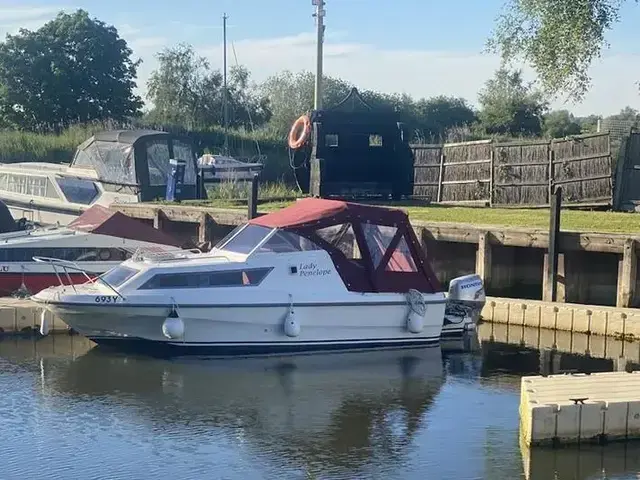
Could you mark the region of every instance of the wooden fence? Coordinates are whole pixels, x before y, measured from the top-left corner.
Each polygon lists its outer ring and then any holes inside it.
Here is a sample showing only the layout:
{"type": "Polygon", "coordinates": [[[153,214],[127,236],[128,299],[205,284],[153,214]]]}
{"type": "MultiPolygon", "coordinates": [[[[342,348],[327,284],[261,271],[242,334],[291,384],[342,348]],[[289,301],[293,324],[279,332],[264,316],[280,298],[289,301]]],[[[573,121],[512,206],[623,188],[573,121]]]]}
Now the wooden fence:
{"type": "Polygon", "coordinates": [[[512,205],[541,206],[549,205],[550,196],[554,185],[563,185],[563,202],[570,204],[610,205],[612,201],[612,164],[609,133],[600,133],[553,140],[500,143],[487,140],[441,145],[411,145],[414,156],[414,197],[427,198],[436,203],[480,203],[505,206],[512,205]]]}

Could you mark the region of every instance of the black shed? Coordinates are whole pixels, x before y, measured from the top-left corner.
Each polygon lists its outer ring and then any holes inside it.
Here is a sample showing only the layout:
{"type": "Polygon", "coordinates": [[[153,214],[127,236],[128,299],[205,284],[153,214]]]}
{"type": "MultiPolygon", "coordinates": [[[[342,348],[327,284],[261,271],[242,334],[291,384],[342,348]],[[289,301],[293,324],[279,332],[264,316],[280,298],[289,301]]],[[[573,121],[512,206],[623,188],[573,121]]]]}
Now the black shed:
{"type": "Polygon", "coordinates": [[[315,196],[323,197],[366,196],[391,196],[396,199],[412,193],[413,169],[413,157],[400,125],[393,113],[375,111],[366,103],[357,90],[353,88],[347,97],[335,106],[327,109],[311,111],[310,119],[312,127],[311,140],[306,149],[297,152],[297,156],[303,155],[305,159],[296,169],[296,176],[301,188],[315,196]]]}

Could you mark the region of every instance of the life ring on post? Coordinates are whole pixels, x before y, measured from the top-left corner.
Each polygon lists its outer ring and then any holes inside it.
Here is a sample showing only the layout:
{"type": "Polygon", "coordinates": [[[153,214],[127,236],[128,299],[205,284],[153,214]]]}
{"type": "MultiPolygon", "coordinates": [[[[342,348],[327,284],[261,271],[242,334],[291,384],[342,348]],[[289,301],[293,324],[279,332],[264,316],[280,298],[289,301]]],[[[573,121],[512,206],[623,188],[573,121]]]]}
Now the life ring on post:
{"type": "Polygon", "coordinates": [[[310,119],[308,115],[302,115],[293,124],[289,133],[288,140],[289,147],[293,149],[298,149],[304,145],[309,138],[311,131],[311,124],[310,119]]]}

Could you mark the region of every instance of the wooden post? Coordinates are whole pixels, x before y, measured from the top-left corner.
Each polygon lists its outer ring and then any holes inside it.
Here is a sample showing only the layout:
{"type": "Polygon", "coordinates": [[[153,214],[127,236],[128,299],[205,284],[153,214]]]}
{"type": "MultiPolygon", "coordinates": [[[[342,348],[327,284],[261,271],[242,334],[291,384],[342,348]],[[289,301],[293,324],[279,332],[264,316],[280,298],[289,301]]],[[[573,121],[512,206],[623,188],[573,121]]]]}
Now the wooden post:
{"type": "Polygon", "coordinates": [[[548,148],[548,162],[549,166],[548,169],[548,202],[551,209],[554,183],[555,174],[554,167],[555,153],[553,149],[553,140],[550,140],[548,148]]]}
{"type": "Polygon", "coordinates": [[[617,297],[617,307],[626,308],[631,308],[634,304],[635,291],[637,272],[637,266],[636,241],[630,238],[625,241],[618,280],[617,297]]]}
{"type": "MultiPolygon", "coordinates": [[[[564,253],[558,253],[557,271],[556,280],[556,287],[557,289],[555,301],[564,303],[568,301],[568,294],[569,288],[567,288],[566,277],[566,258],[564,253]]],[[[543,301],[551,301],[551,293],[550,286],[548,283],[549,280],[546,275],[549,268],[548,261],[549,263],[549,253],[544,253],[543,270],[545,274],[543,277],[543,301]]]]}
{"type": "Polygon", "coordinates": [[[492,268],[491,254],[490,234],[486,232],[480,232],[478,240],[478,247],[476,255],[476,272],[482,279],[485,289],[486,290],[490,283],[491,279],[491,266],[492,268]]]}
{"type": "Polygon", "coordinates": [[[444,146],[441,152],[440,156],[439,175],[438,184],[437,197],[437,201],[438,203],[442,201],[443,178],[444,170],[444,158],[445,160],[444,151],[444,146]]]}
{"type": "Polygon", "coordinates": [[[489,206],[492,207],[494,202],[494,163],[495,151],[492,145],[490,153],[490,183],[489,202],[489,206]]]}
{"type": "Polygon", "coordinates": [[[161,209],[156,209],[154,212],[153,226],[154,228],[162,231],[166,219],[164,213],[161,209]]]}
{"type": "Polygon", "coordinates": [[[558,185],[553,193],[551,198],[550,213],[549,241],[548,252],[548,260],[546,263],[543,274],[545,281],[545,289],[543,292],[543,300],[555,302],[557,298],[558,259],[558,250],[560,226],[560,216],[562,196],[562,188],[558,185]]]}
{"type": "Polygon", "coordinates": [[[211,234],[211,226],[212,220],[209,214],[204,211],[201,215],[198,230],[198,241],[201,245],[211,240],[212,235],[211,234]]]}
{"type": "Polygon", "coordinates": [[[257,217],[258,193],[258,189],[259,183],[258,181],[259,177],[255,173],[251,181],[251,188],[249,193],[248,204],[248,218],[251,219],[257,217]]]}

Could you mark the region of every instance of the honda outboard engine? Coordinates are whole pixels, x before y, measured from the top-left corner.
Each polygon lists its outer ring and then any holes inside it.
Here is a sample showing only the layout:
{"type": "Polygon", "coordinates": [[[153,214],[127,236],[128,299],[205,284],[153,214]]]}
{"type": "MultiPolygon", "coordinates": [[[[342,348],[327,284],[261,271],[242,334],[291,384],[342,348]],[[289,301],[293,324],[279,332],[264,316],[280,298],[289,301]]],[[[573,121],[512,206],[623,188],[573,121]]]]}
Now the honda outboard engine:
{"type": "Polygon", "coordinates": [[[443,329],[443,333],[461,333],[465,331],[474,329],[479,320],[481,312],[486,302],[486,297],[483,282],[480,276],[476,274],[472,274],[452,279],[449,286],[443,329]]]}

